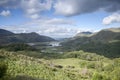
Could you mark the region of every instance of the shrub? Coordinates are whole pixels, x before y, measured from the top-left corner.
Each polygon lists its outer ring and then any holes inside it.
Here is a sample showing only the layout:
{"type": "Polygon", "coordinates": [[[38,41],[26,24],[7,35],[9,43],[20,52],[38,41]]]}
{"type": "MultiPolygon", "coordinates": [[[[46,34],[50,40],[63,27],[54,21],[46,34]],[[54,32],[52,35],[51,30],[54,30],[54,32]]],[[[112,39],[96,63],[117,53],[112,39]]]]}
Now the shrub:
{"type": "Polygon", "coordinates": [[[95,68],[96,67],[95,63],[92,62],[87,64],[87,68],[95,68]]]}
{"type": "Polygon", "coordinates": [[[120,68],[116,68],[115,70],[111,72],[111,76],[110,77],[114,80],[120,80],[120,68]]]}
{"type": "Polygon", "coordinates": [[[103,76],[102,75],[98,73],[94,73],[92,79],[93,80],[103,80],[103,76]]]}
{"type": "Polygon", "coordinates": [[[5,63],[1,62],[0,63],[0,78],[4,77],[6,74],[7,69],[7,65],[5,63]]]}

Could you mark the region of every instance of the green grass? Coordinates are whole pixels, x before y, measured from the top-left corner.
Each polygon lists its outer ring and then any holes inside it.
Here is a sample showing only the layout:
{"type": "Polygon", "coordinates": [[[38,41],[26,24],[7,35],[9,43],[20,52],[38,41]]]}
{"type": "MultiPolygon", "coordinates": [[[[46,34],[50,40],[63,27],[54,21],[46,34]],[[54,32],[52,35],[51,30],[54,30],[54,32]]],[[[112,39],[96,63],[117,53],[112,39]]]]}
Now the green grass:
{"type": "MultiPolygon", "coordinates": [[[[8,67],[6,75],[2,78],[0,80],[120,80],[119,74],[120,70],[120,58],[113,59],[113,60],[106,58],[102,56],[100,56],[94,53],[89,53],[81,51],[78,51],[70,52],[62,54],[61,58],[56,59],[52,57],[51,59],[39,58],[34,57],[25,55],[23,54],[27,52],[26,51],[18,52],[9,52],[4,50],[0,50],[0,63],[4,61],[5,63],[8,67]],[[74,54],[78,56],[76,56],[72,55],[74,54]],[[88,57],[89,55],[89,59],[88,57]]],[[[34,53],[33,51],[33,53],[32,56],[34,53]]],[[[36,53],[37,55],[37,52],[36,53]]],[[[52,56],[52,53],[51,54],[52,56]]]]}
{"type": "Polygon", "coordinates": [[[68,58],[66,59],[55,59],[51,60],[51,62],[57,65],[61,65],[65,67],[70,66],[74,66],[76,68],[80,68],[79,63],[81,62],[79,61],[83,61],[82,60],[74,58],[68,58]]]}

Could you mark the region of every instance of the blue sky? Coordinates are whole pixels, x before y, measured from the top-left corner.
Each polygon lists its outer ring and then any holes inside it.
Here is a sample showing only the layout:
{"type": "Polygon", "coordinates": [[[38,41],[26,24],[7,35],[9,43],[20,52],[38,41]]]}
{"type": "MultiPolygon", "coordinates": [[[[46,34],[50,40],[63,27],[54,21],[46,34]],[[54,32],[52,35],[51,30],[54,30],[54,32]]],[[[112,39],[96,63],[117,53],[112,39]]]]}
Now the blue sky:
{"type": "Polygon", "coordinates": [[[109,28],[113,28],[120,27],[120,0],[77,0],[1,0],[0,3],[0,28],[4,29],[9,30],[16,33],[23,33],[36,32],[42,35],[45,35],[50,36],[56,38],[61,38],[74,36],[76,34],[83,31],[94,31],[92,32],[98,31],[102,29],[109,28]]]}

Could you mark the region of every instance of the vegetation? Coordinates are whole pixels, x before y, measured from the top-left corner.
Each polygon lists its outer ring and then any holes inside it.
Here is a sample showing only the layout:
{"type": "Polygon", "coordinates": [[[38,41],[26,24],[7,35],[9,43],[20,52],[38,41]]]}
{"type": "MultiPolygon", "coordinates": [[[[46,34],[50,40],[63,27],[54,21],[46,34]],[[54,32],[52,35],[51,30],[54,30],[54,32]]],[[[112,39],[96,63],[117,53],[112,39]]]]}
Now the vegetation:
{"type": "Polygon", "coordinates": [[[6,45],[0,47],[0,48],[5,49],[9,51],[25,51],[23,50],[28,51],[36,51],[38,49],[35,49],[35,48],[24,43],[16,43],[12,44],[6,45]]]}
{"type": "MultiPolygon", "coordinates": [[[[109,58],[115,58],[119,57],[118,58],[120,57],[120,52],[119,54],[120,50],[120,32],[116,31],[107,30],[103,30],[99,32],[91,35],[89,36],[75,36],[75,37],[61,43],[62,47],[63,50],[66,51],[77,51],[82,50],[86,52],[90,52],[100,54],[98,55],[103,55],[109,58]]],[[[120,30],[119,28],[118,30],[120,30]]]]}
{"type": "Polygon", "coordinates": [[[40,35],[34,32],[30,33],[26,33],[16,34],[6,30],[2,29],[0,29],[0,38],[1,36],[0,40],[0,44],[5,45],[3,44],[17,43],[26,43],[39,42],[43,42],[56,41],[52,38],[47,36],[40,35]]]}
{"type": "MultiPolygon", "coordinates": [[[[119,77],[120,71],[120,47],[120,43],[118,31],[114,34],[113,32],[109,31],[107,33],[113,36],[107,38],[106,31],[100,31],[102,32],[96,34],[84,37],[84,35],[80,36],[80,34],[76,37],[62,43],[63,46],[55,47],[49,46],[49,42],[41,43],[34,43],[38,45],[31,46],[27,44],[23,43],[16,43],[12,44],[0,45],[0,80],[120,80],[120,75],[119,77]],[[98,36],[100,37],[98,40],[98,36]]],[[[8,31],[7,36],[11,33],[9,32],[8,31]]],[[[26,37],[22,34],[19,34],[24,36],[22,37],[26,37]]],[[[30,35],[35,34],[34,32],[30,35]]],[[[13,35],[15,34],[10,34],[13,35]]],[[[27,35],[29,34],[24,34],[27,35]]]]}
{"type": "Polygon", "coordinates": [[[0,62],[0,78],[3,78],[6,74],[7,70],[7,66],[4,62],[0,62]]]}
{"type": "MultiPolygon", "coordinates": [[[[90,53],[82,51],[75,51],[62,54],[57,58],[56,59],[51,56],[47,59],[48,56],[45,57],[47,58],[42,57],[46,55],[38,55],[42,58],[31,57],[23,55],[24,53],[25,55],[26,51],[18,52],[9,52],[4,50],[0,50],[0,54],[1,56],[0,58],[1,62],[4,61],[7,66],[5,69],[2,68],[4,75],[1,76],[5,76],[0,78],[3,80],[18,80],[22,79],[37,80],[74,80],[111,80],[119,80],[120,78],[119,76],[120,72],[120,58],[110,59],[103,56],[98,55],[94,53],[90,53]]],[[[58,54],[54,54],[52,55],[56,55],[58,54]]],[[[5,64],[4,66],[6,66],[5,64]]]]}

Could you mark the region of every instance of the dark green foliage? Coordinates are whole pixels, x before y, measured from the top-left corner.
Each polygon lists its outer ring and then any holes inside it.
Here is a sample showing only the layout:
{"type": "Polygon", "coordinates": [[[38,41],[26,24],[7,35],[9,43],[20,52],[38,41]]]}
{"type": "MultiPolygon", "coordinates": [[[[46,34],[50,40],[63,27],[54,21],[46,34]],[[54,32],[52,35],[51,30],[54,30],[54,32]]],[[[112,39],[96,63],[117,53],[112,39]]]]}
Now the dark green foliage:
{"type": "MultiPolygon", "coordinates": [[[[87,37],[88,36],[78,36],[67,40],[61,43],[62,47],[63,50],[66,51],[74,51],[78,50],[76,51],[82,50],[86,52],[90,52],[100,54],[98,55],[103,55],[109,58],[115,58],[120,57],[120,32],[116,32],[112,31],[115,29],[111,30],[107,29],[109,30],[103,30],[92,35],[87,37]]],[[[118,29],[119,31],[119,28],[118,29]]]]}
{"type": "Polygon", "coordinates": [[[4,77],[6,75],[7,67],[7,66],[4,62],[0,61],[0,78],[4,77]]]}
{"type": "Polygon", "coordinates": [[[82,50],[86,52],[90,52],[100,54],[98,55],[103,55],[110,58],[115,58],[120,57],[120,41],[116,41],[118,42],[105,43],[97,42],[91,42],[84,44],[75,43],[77,44],[71,44],[74,42],[66,43],[64,46],[63,44],[63,49],[67,51],[71,51],[82,50]]]}
{"type": "Polygon", "coordinates": [[[56,68],[63,68],[63,66],[59,65],[55,65],[56,68]]]}
{"type": "Polygon", "coordinates": [[[28,45],[23,43],[18,43],[14,44],[10,44],[6,46],[3,46],[3,48],[9,51],[24,51],[22,50],[31,51],[35,51],[36,49],[31,46],[28,45]]]}

